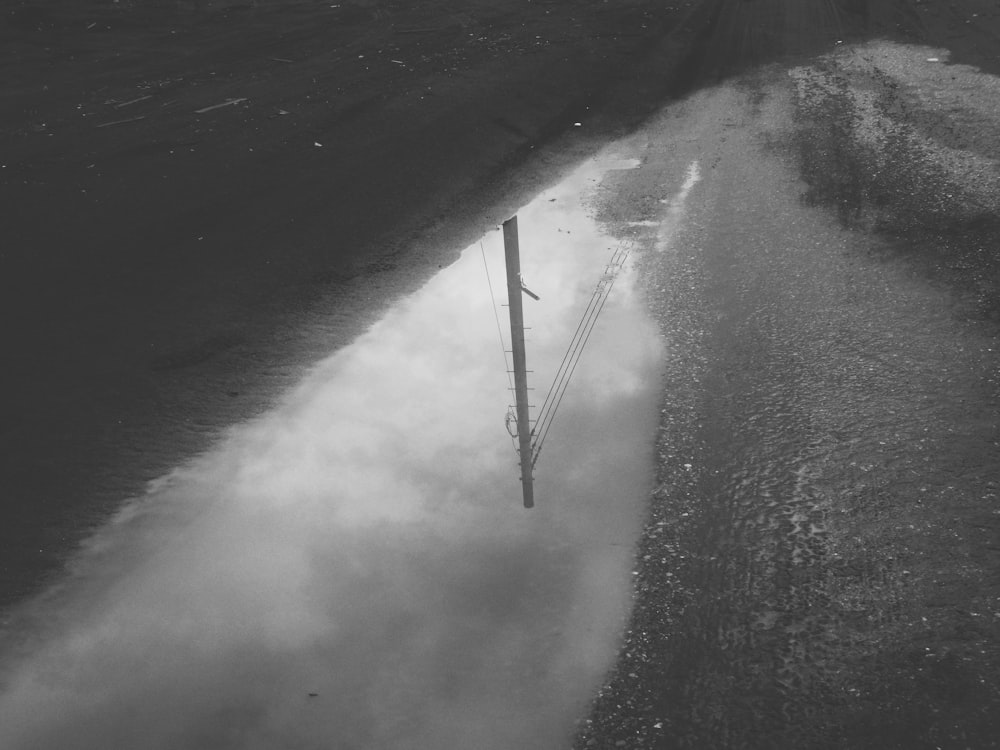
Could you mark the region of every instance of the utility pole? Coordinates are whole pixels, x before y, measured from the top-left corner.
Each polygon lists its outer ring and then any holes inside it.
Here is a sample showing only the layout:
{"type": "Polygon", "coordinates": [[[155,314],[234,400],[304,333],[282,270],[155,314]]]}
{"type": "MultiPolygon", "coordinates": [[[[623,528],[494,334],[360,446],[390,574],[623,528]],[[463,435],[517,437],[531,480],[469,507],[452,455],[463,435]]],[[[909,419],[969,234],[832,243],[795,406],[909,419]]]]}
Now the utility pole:
{"type": "Polygon", "coordinates": [[[503,223],[506,269],[514,374],[518,447],[524,508],[534,507],[533,490],[531,432],[529,411],[522,297],[523,287],[520,272],[520,266],[517,221],[516,216],[503,223]]]}

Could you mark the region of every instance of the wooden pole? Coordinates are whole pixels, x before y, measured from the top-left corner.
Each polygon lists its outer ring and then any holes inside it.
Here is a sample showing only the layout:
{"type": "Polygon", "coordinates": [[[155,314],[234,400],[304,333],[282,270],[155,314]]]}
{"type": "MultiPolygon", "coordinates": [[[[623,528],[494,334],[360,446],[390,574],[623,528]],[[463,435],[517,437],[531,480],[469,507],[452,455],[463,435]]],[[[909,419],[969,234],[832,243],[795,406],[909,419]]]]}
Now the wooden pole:
{"type": "Polygon", "coordinates": [[[534,507],[533,490],[531,436],[529,412],[522,298],[517,221],[516,216],[504,222],[503,228],[508,296],[514,370],[515,396],[521,478],[524,508],[534,507]]]}

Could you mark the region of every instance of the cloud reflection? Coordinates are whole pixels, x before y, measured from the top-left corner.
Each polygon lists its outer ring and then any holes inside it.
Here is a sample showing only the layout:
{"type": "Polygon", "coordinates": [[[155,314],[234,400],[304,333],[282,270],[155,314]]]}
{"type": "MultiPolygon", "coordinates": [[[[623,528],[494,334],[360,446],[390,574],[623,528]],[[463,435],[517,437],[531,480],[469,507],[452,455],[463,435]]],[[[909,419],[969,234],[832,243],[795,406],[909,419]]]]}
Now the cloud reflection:
{"type": "MultiPolygon", "coordinates": [[[[644,317],[628,270],[620,278],[578,371],[538,468],[537,510],[521,509],[516,458],[502,421],[509,394],[478,244],[350,345],[316,366],[273,412],[232,430],[221,445],[162,480],[91,540],[67,581],[32,605],[21,620],[21,647],[7,651],[0,679],[0,748],[78,748],[551,748],[567,741],[575,720],[611,661],[628,600],[631,545],[644,508],[660,349],[653,327],[644,317]]],[[[543,394],[613,245],[587,218],[579,197],[603,168],[593,162],[519,212],[524,277],[543,298],[528,305],[530,378],[543,394]]],[[[500,232],[483,239],[494,280],[504,278],[500,232]]]]}

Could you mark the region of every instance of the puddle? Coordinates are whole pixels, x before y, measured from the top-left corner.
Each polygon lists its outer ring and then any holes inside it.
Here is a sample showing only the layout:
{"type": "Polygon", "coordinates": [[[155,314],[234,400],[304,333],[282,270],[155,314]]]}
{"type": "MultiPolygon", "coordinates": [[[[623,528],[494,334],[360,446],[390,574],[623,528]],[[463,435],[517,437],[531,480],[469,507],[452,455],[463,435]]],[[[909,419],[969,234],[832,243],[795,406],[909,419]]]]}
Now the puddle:
{"type": "MultiPolygon", "coordinates": [[[[269,414],[233,429],[215,449],[161,480],[90,541],[69,578],[30,607],[0,672],[0,744],[5,748],[321,748],[550,748],[566,745],[614,656],[629,604],[633,547],[648,497],[661,349],[654,325],[647,318],[629,266],[621,272],[560,408],[536,469],[535,510],[521,508],[517,459],[503,421],[511,397],[495,312],[508,348],[501,232],[496,231],[465,251],[459,260],[393,309],[360,339],[321,363],[269,414]],[[484,260],[497,298],[491,300],[484,260]]],[[[617,241],[602,235],[588,216],[585,197],[606,168],[636,168],[633,159],[590,163],[519,211],[522,278],[541,300],[525,299],[529,384],[543,397],[617,241]]]]}

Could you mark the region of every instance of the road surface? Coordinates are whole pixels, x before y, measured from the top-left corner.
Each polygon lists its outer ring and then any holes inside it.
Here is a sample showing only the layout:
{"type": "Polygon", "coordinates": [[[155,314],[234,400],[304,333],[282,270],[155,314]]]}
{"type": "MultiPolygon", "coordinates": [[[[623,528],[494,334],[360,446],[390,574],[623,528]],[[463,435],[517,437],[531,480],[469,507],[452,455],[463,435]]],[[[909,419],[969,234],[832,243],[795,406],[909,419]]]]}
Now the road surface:
{"type": "Polygon", "coordinates": [[[971,67],[947,64],[947,50],[881,42],[839,48],[800,66],[771,66],[673,105],[637,137],[645,164],[621,184],[616,221],[680,224],[667,242],[653,232],[642,264],[668,349],[659,438],[659,479],[636,565],[636,604],[618,665],[577,745],[581,747],[983,748],[996,746],[1000,630],[998,468],[1000,401],[996,244],[1000,201],[997,142],[998,80],[971,67]],[[671,194],[694,162],[700,170],[681,211],[673,210],[671,194]]]}
{"type": "Polygon", "coordinates": [[[934,4],[905,0],[690,0],[670,4],[440,3],[416,9],[387,3],[67,3],[22,2],[5,11],[1,183],[6,238],[2,258],[4,342],[2,584],[6,652],[20,644],[19,609],[65,578],[79,544],[149,482],[224,437],[228,426],[268,412],[312,364],[348,343],[483,233],[609,142],[642,166],[606,177],[593,208],[606,232],[643,243],[635,259],[665,347],[655,488],[634,564],[635,603],[618,662],[576,736],[579,747],[992,747],[997,733],[997,309],[998,9],[988,0],[934,4]]]}

